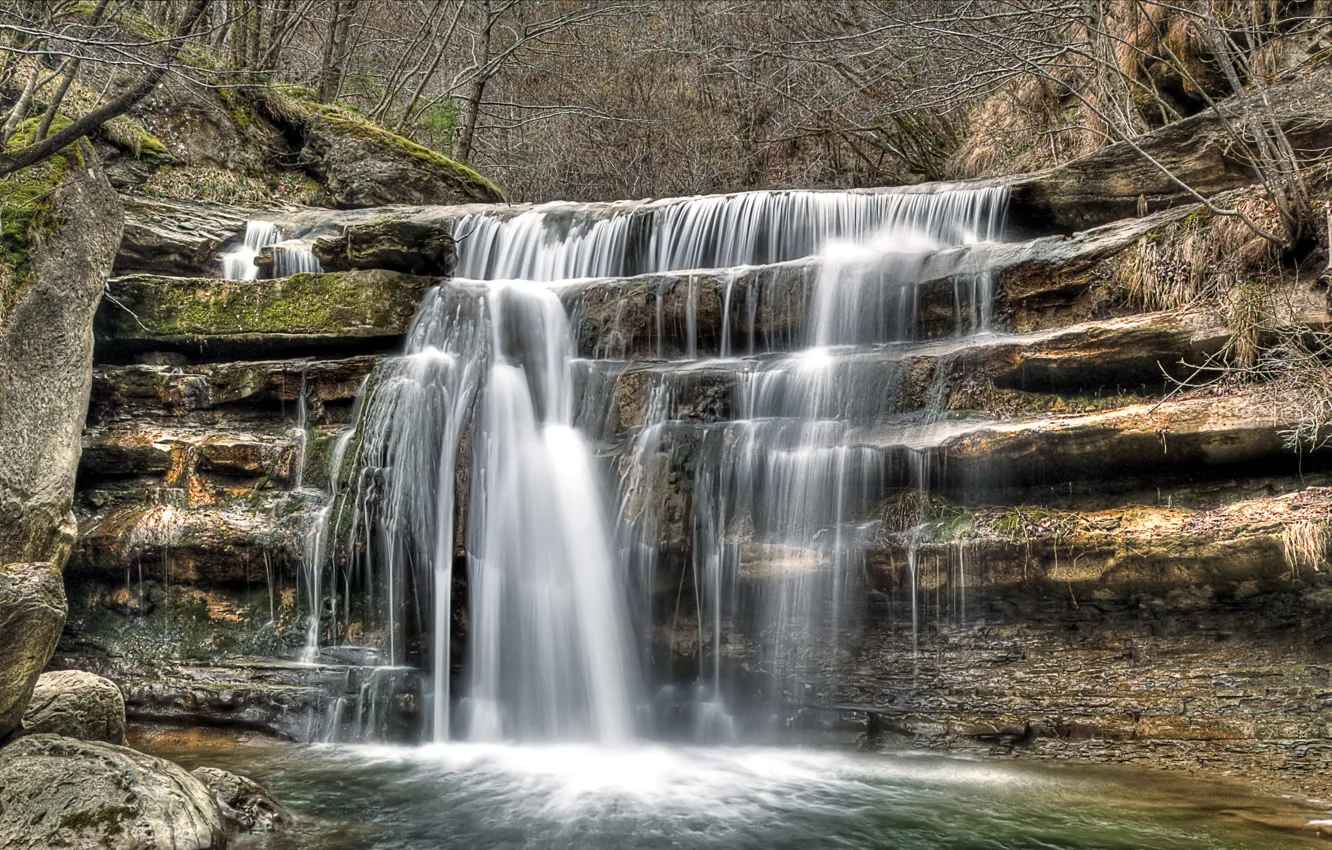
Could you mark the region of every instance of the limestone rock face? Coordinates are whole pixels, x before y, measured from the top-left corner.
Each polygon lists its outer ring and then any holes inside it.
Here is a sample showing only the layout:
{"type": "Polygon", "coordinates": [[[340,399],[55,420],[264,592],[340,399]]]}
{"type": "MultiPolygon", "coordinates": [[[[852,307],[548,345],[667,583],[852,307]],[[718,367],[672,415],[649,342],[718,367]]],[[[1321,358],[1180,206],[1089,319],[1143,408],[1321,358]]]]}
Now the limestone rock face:
{"type": "Polygon", "coordinates": [[[7,317],[0,317],[0,558],[6,561],[52,561],[60,568],[68,556],[76,533],[71,507],[83,425],[87,412],[92,379],[93,319],[120,240],[123,218],[120,202],[89,148],[77,157],[69,153],[43,218],[41,237],[30,235],[25,269],[10,269],[16,302],[7,317]]]}
{"type": "Polygon", "coordinates": [[[443,277],[452,273],[457,257],[450,225],[446,222],[421,222],[397,220],[385,220],[347,226],[340,237],[325,237],[314,240],[313,251],[326,271],[340,271],[356,269],[385,269],[413,274],[443,277]]]}
{"type": "Polygon", "coordinates": [[[72,848],[119,848],[139,850],[203,850],[225,846],[228,828],[212,792],[203,782],[169,761],[106,743],[79,741],[55,735],[32,735],[0,749],[0,845],[17,850],[57,847],[72,848]]]}
{"type": "Polygon", "coordinates": [[[100,741],[113,744],[125,744],[125,703],[119,688],[109,680],[85,671],[69,670],[46,673],[39,677],[23,719],[24,732],[56,734],[88,741],[100,741]]]}
{"type": "Polygon", "coordinates": [[[267,833],[283,831],[295,823],[295,816],[279,803],[261,786],[249,778],[211,767],[202,767],[192,771],[192,775],[204,783],[215,795],[224,815],[239,831],[267,833]]]}
{"type": "Polygon", "coordinates": [[[0,565],[0,740],[19,726],[39,675],[53,653],[65,620],[67,605],[60,571],[49,562],[0,565]]]}

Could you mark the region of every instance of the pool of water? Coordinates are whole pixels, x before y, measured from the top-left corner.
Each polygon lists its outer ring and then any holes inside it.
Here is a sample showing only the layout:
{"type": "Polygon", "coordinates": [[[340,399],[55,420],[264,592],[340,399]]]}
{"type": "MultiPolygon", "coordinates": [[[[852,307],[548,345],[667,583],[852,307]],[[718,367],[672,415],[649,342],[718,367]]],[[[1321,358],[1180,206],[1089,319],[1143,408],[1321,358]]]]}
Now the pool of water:
{"type": "Polygon", "coordinates": [[[1066,768],[918,755],[883,755],[782,748],[704,748],[649,745],[619,750],[570,745],[453,745],[420,747],[299,746],[160,752],[190,765],[213,764],[259,779],[303,818],[295,834],[247,842],[241,846],[298,850],[548,849],[605,850],[803,850],[831,848],[858,850],[1267,850],[1329,846],[1313,838],[1254,822],[1263,819],[1300,823],[1320,816],[1315,811],[1252,797],[1240,786],[1197,782],[1152,772],[1066,768]]]}

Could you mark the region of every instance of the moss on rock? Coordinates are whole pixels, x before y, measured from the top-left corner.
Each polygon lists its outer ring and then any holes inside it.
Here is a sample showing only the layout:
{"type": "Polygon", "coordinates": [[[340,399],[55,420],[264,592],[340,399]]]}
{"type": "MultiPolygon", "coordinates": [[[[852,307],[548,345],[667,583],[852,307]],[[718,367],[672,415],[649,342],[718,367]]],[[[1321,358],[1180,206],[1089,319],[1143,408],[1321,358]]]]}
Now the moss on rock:
{"type": "Polygon", "coordinates": [[[395,338],[405,332],[423,294],[434,282],[429,278],[376,270],[341,273],[300,274],[273,280],[232,281],[134,276],[116,280],[109,286],[113,301],[103,303],[96,324],[99,341],[112,346],[143,347],[161,343],[195,346],[243,343],[262,348],[266,341],[283,348],[299,342],[333,342],[357,339],[395,338]]]}
{"type": "MultiPolygon", "coordinates": [[[[60,222],[52,213],[52,194],[71,170],[84,168],[85,164],[82,142],[65,148],[43,161],[13,173],[0,180],[0,327],[4,326],[28,283],[30,251],[36,243],[55,229],[60,222]]],[[[21,124],[6,145],[6,152],[18,151],[33,144],[41,119],[33,118],[21,124]]],[[[71,122],[63,116],[58,116],[49,130],[57,133],[71,122]]]]}

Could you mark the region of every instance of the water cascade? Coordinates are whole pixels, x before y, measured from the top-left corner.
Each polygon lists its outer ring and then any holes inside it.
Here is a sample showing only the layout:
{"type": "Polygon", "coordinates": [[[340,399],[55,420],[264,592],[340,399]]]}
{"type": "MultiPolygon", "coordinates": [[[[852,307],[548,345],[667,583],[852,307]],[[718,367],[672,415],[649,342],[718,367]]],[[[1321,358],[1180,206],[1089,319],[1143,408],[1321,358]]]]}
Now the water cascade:
{"type": "Polygon", "coordinates": [[[259,278],[261,267],[255,263],[266,253],[272,260],[269,277],[281,277],[299,273],[322,271],[320,265],[307,244],[286,241],[281,227],[275,223],[266,221],[252,220],[247,223],[243,240],[221,256],[222,278],[228,280],[254,280],[259,278]]]}
{"type": "MultiPolygon", "coordinates": [[[[917,297],[932,254],[1001,238],[1006,195],[1003,188],[933,192],[761,193],[665,201],[617,212],[550,205],[512,216],[468,215],[454,223],[460,249],[459,278],[431,291],[414,320],[403,355],[388,359],[368,383],[356,433],[339,441],[332,478],[343,478],[315,530],[306,586],[315,611],[306,658],[339,641],[374,642],[390,666],[417,663],[430,670],[429,737],[623,740],[677,720],[703,740],[726,740],[734,733],[723,656],[743,632],[755,643],[771,711],[798,701],[835,666],[863,562],[863,542],[881,531],[882,518],[866,514],[865,504],[925,485],[925,463],[887,463],[878,444],[930,423],[942,405],[907,391],[910,364],[899,345],[917,338],[917,297]],[[625,361],[579,359],[580,325],[561,298],[581,291],[574,279],[787,263],[814,257],[796,299],[803,329],[772,352],[754,335],[755,287],[734,302],[738,270],[674,276],[685,300],[683,357],[650,369],[644,419],[622,447],[613,422],[625,361]],[[668,578],[677,589],[672,634],[690,617],[698,629],[698,680],[682,691],[654,662],[653,603],[668,578]],[[682,519],[665,492],[677,477],[662,446],[688,444],[693,452],[686,541],[665,542],[682,519]],[[715,298],[725,315],[718,345],[703,346],[700,313],[715,298]],[[747,355],[733,357],[731,317],[747,311],[747,355]],[[336,567],[330,542],[339,540],[353,556],[336,567]],[[465,635],[460,673],[455,674],[454,642],[465,635]],[[763,589],[756,605],[742,588],[757,580],[763,589]],[[705,395],[718,410],[699,414],[705,395]],[[653,699],[643,687],[666,685],[653,699]]],[[[953,333],[985,332],[991,325],[989,279],[983,272],[952,276],[953,333]]],[[[664,289],[657,285],[656,354],[662,354],[664,289]]]]}

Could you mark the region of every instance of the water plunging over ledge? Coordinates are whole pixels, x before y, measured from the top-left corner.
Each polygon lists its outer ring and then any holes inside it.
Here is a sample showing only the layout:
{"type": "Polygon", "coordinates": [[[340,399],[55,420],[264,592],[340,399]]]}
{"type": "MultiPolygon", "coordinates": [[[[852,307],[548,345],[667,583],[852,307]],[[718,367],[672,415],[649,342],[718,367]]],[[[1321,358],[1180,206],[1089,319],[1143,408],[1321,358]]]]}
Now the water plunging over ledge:
{"type": "MultiPolygon", "coordinates": [[[[858,435],[904,412],[890,395],[869,396],[844,370],[846,352],[915,338],[916,287],[931,251],[997,240],[1002,234],[1006,189],[932,193],[754,193],[657,204],[650,211],[581,222],[542,208],[506,218],[473,214],[456,221],[460,279],[431,291],[414,320],[403,355],[388,359],[367,384],[357,431],[338,440],[331,477],[339,482],[312,533],[304,589],[314,612],[305,656],[312,661],[327,643],[361,639],[376,644],[389,665],[417,664],[432,671],[426,738],[624,741],[682,721],[699,740],[730,740],[736,732],[721,658],[733,632],[750,627],[772,685],[764,702],[776,713],[812,670],[833,665],[842,641],[845,601],[860,573],[859,546],[875,525],[857,514],[860,503],[897,487],[922,487],[925,475],[894,473],[858,435]],[[702,282],[685,274],[690,363],[666,364],[651,392],[650,414],[622,460],[585,423],[602,421],[613,397],[589,389],[594,370],[574,356],[577,331],[556,291],[568,279],[775,263],[815,255],[822,259],[804,299],[804,339],[791,354],[751,361],[734,385],[730,416],[702,428],[675,418],[690,384],[676,379],[709,362],[694,329],[702,282]],[[653,609],[663,566],[654,541],[669,518],[661,514],[663,479],[644,464],[663,440],[683,439],[697,434],[690,563],[670,567],[692,584],[700,668],[692,689],[683,695],[652,659],[653,609]],[[739,586],[759,572],[772,584],[755,609],[739,586]],[[335,566],[333,552],[341,542],[353,558],[335,566]],[[455,659],[458,636],[466,639],[460,666],[455,659]]],[[[955,282],[958,332],[991,327],[989,280],[983,272],[955,282]]],[[[730,369],[729,334],[725,333],[715,364],[730,369]]]]}

